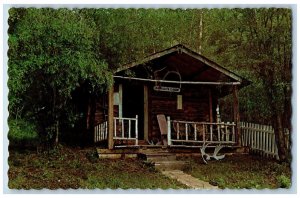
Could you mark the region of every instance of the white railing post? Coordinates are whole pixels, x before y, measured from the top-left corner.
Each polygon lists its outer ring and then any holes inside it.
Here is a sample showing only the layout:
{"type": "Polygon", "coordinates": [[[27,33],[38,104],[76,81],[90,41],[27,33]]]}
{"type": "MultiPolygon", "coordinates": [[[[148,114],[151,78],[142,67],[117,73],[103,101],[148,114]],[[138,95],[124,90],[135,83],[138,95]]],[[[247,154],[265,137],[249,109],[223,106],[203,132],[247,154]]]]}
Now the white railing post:
{"type": "Polygon", "coordinates": [[[129,121],[128,131],[129,129],[128,134],[129,138],[131,138],[131,120],[127,120],[129,121]]]}
{"type": "Polygon", "coordinates": [[[186,140],[188,140],[188,125],[189,124],[185,123],[185,130],[186,140]]]}
{"type": "Polygon", "coordinates": [[[138,143],[138,115],[136,115],[135,129],[135,133],[136,137],[135,135],[136,138],[135,143],[137,147],[138,143]]]}
{"type": "Polygon", "coordinates": [[[168,145],[169,147],[172,143],[171,138],[171,121],[169,116],[167,116],[167,139],[168,145]]]}
{"type": "MultiPolygon", "coordinates": [[[[176,124],[177,138],[178,141],[180,137],[179,136],[179,131],[180,129],[178,121],[176,124]]],[[[173,123],[174,123],[174,122],[173,121],[173,123]]]]}
{"type": "Polygon", "coordinates": [[[197,126],[198,125],[194,124],[194,139],[196,142],[197,138],[197,126]]]}
{"type": "Polygon", "coordinates": [[[205,138],[206,133],[206,129],[204,124],[202,125],[203,135],[203,142],[207,141],[206,140],[206,136],[205,138]]]}
{"type": "Polygon", "coordinates": [[[220,127],[219,122],[217,126],[218,137],[218,141],[222,140],[221,139],[220,134],[220,127]]]}
{"type": "Polygon", "coordinates": [[[210,124],[210,141],[213,141],[213,133],[212,124],[210,124]]]}
{"type": "MultiPolygon", "coordinates": [[[[232,122],[233,126],[232,124],[232,141],[235,142],[236,141],[235,138],[235,125],[234,124],[236,123],[232,122]]],[[[240,134],[241,136],[240,138],[242,139],[242,134],[240,134]]]]}

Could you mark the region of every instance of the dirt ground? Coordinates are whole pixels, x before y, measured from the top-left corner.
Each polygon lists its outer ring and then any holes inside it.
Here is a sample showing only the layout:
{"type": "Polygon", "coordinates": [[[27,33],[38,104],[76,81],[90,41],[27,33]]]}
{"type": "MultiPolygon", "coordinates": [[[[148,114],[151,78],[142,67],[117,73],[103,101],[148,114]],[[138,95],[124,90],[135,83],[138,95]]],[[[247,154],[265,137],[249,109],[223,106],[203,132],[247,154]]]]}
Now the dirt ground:
{"type": "MultiPolygon", "coordinates": [[[[46,153],[39,154],[35,151],[23,150],[10,150],[8,159],[9,169],[8,173],[9,181],[8,186],[12,189],[41,189],[45,188],[52,189],[70,189],[68,188],[76,189],[80,188],[87,189],[104,189],[108,188],[115,189],[119,188],[126,189],[155,189],[159,188],[166,189],[180,189],[188,187],[165,176],[154,168],[151,164],[146,164],[139,160],[135,159],[123,159],[111,160],[98,158],[95,148],[88,148],[84,149],[59,146],[56,150],[46,153]]],[[[240,189],[244,188],[251,189],[258,189],[269,188],[273,189],[280,188],[289,188],[291,184],[291,169],[289,163],[284,163],[280,164],[273,160],[268,160],[264,158],[250,155],[230,155],[219,161],[211,161],[207,164],[204,164],[200,157],[182,159],[189,162],[184,172],[218,187],[223,188],[240,189]]]]}
{"type": "Polygon", "coordinates": [[[70,189],[68,188],[76,189],[80,188],[87,189],[104,189],[108,188],[115,189],[119,188],[128,189],[133,189],[137,188],[142,189],[155,189],[159,188],[166,189],[172,188],[177,189],[186,187],[178,182],[170,179],[155,170],[152,166],[145,164],[141,161],[135,159],[113,160],[98,159],[95,148],[82,149],[78,148],[61,147],[49,153],[38,154],[34,151],[10,151],[9,160],[9,169],[8,173],[9,181],[8,186],[12,189],[41,189],[45,188],[52,189],[70,189]]]}

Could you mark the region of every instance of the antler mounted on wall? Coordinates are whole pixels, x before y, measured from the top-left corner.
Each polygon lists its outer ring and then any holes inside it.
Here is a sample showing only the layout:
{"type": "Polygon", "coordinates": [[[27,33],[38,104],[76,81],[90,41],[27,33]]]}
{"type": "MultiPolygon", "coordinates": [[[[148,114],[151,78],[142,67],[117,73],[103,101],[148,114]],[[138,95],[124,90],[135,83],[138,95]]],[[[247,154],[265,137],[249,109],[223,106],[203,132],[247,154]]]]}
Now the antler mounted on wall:
{"type": "Polygon", "coordinates": [[[159,81],[158,83],[157,81],[154,87],[155,92],[156,91],[173,92],[180,92],[181,88],[181,83],[179,83],[179,87],[164,86],[163,84],[166,84],[168,80],[169,81],[167,77],[171,75],[169,74],[174,74],[178,77],[178,81],[181,82],[181,76],[179,72],[177,71],[167,71],[163,77],[162,79],[158,79],[158,73],[167,68],[168,67],[164,67],[164,68],[160,70],[154,71],[154,76],[156,80],[160,80],[159,81]]]}

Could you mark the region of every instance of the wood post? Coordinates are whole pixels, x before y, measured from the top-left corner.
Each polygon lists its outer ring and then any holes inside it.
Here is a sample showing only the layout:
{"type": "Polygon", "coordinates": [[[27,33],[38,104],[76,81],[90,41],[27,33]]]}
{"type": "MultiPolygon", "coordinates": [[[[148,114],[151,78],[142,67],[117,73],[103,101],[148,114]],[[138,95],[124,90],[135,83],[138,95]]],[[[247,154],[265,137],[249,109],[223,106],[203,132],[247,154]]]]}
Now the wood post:
{"type": "Polygon", "coordinates": [[[113,140],[113,136],[114,120],[114,88],[113,86],[109,89],[108,94],[108,149],[113,149],[113,144],[114,144],[113,140]]]}
{"type": "Polygon", "coordinates": [[[144,85],[144,140],[147,141],[148,141],[148,137],[149,131],[148,133],[149,127],[149,123],[148,125],[149,119],[149,113],[148,98],[149,97],[148,86],[146,85],[144,85]]]}
{"type": "Polygon", "coordinates": [[[240,125],[239,127],[240,122],[239,107],[238,94],[238,90],[236,85],[234,85],[233,88],[233,104],[234,118],[234,122],[235,122],[237,127],[236,128],[236,138],[235,138],[237,142],[238,147],[239,146],[241,145],[240,134],[240,125]]]}
{"type": "Polygon", "coordinates": [[[171,121],[169,116],[167,116],[167,139],[168,145],[169,147],[172,143],[171,138],[171,121]]]}
{"type": "Polygon", "coordinates": [[[209,96],[209,122],[212,123],[213,121],[213,117],[212,102],[212,96],[211,89],[209,89],[209,94],[208,92],[209,96]]]}
{"type": "Polygon", "coordinates": [[[119,110],[118,108],[119,112],[119,117],[122,118],[123,116],[123,86],[120,82],[119,87],[119,106],[118,104],[119,110]]]}
{"type": "Polygon", "coordinates": [[[136,137],[135,144],[137,147],[138,143],[138,115],[136,115],[135,126],[135,139],[136,137]]]}

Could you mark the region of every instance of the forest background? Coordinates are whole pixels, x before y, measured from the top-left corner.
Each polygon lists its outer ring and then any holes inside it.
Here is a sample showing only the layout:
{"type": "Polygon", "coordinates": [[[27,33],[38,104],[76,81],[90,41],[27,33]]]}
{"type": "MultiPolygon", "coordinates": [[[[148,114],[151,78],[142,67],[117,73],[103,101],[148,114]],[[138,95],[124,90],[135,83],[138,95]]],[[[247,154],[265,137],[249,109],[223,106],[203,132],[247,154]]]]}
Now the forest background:
{"type": "MultiPolygon", "coordinates": [[[[9,140],[22,142],[27,139],[33,139],[50,141],[57,138],[57,129],[60,135],[66,131],[61,128],[73,128],[85,115],[77,110],[74,101],[74,91],[83,85],[88,88],[87,92],[90,97],[100,97],[113,82],[112,73],[123,65],[177,44],[181,43],[245,78],[251,81],[251,85],[240,90],[239,95],[241,120],[254,123],[269,124],[274,127],[280,160],[285,161],[288,156],[283,136],[285,127],[291,131],[292,56],[292,10],[287,8],[226,9],[88,9],[12,8],[9,11],[9,34],[8,68],[9,108],[9,140]]],[[[228,96],[220,101],[222,119],[232,118],[232,99],[228,96]]]]}

